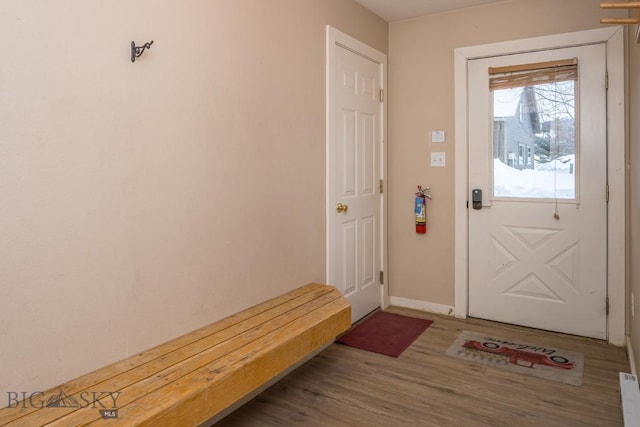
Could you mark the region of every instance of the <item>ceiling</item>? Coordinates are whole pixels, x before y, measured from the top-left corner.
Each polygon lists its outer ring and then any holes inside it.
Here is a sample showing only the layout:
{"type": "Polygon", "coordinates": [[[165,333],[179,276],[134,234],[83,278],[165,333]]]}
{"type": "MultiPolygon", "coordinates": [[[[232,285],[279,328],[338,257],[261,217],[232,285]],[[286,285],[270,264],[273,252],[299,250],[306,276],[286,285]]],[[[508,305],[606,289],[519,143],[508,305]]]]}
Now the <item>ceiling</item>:
{"type": "Polygon", "coordinates": [[[411,18],[423,15],[468,7],[500,2],[505,0],[355,0],[388,22],[411,18]]]}

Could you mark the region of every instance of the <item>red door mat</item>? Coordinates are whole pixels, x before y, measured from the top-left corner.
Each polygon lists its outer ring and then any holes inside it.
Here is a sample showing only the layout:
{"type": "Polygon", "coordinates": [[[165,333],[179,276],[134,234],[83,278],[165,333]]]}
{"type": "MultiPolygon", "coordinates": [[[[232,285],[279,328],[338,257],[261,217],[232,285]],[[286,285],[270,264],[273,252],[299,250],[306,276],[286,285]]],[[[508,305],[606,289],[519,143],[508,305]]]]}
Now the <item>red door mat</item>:
{"type": "Polygon", "coordinates": [[[431,320],[415,318],[382,311],[378,311],[360,323],[355,326],[343,336],[336,340],[336,342],[359,349],[395,357],[399,356],[434,322],[431,320]]]}

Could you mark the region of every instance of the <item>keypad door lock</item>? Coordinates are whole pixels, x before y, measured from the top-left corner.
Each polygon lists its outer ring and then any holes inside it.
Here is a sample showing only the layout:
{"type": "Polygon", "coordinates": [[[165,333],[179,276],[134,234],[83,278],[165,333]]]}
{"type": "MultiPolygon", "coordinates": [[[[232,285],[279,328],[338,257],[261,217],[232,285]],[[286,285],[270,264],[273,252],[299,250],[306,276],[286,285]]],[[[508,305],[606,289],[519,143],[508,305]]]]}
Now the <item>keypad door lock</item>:
{"type": "Polygon", "coordinates": [[[478,210],[482,209],[482,190],[480,189],[473,189],[472,192],[472,205],[473,209],[478,210]]]}

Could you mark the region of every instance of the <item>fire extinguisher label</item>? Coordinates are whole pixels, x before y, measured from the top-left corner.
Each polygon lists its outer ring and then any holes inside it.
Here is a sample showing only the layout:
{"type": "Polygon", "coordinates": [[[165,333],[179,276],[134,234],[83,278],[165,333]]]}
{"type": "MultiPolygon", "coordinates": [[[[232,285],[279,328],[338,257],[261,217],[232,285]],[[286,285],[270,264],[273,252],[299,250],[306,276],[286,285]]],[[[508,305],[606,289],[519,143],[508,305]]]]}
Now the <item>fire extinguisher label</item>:
{"type": "Polygon", "coordinates": [[[416,197],[415,202],[415,213],[416,223],[422,223],[426,222],[425,215],[425,208],[424,199],[421,197],[416,197]]]}

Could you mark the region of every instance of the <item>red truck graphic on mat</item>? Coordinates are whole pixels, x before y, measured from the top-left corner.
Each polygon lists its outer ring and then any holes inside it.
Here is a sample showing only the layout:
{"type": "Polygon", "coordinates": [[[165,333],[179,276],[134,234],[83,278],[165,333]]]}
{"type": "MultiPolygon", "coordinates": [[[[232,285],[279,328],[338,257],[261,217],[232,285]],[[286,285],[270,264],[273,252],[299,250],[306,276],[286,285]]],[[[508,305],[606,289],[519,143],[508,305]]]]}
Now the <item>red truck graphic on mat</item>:
{"type": "Polygon", "coordinates": [[[503,356],[509,358],[509,363],[534,369],[534,365],[543,365],[563,369],[573,369],[575,365],[563,356],[552,356],[551,358],[546,355],[537,353],[509,348],[490,342],[481,343],[474,340],[470,340],[463,343],[463,348],[475,350],[503,356]]]}

